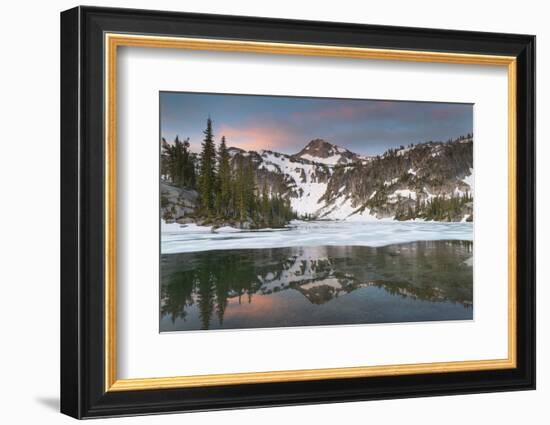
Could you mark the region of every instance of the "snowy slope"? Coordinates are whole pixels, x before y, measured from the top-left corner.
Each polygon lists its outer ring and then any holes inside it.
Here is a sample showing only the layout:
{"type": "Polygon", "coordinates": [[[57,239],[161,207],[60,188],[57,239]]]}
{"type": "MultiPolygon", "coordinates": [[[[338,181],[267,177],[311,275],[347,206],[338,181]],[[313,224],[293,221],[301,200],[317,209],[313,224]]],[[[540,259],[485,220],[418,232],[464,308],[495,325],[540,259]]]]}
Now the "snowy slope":
{"type": "Polygon", "coordinates": [[[338,154],[333,155],[326,158],[318,157],[313,155],[305,154],[300,156],[302,157],[301,158],[314,162],[321,163],[327,165],[336,165],[342,163],[348,163],[349,161],[348,159],[343,157],[342,155],[338,154]]]}
{"type": "Polygon", "coordinates": [[[278,172],[284,174],[286,180],[294,196],[291,196],[291,203],[292,207],[299,215],[314,214],[322,205],[318,202],[327,189],[327,182],[322,180],[321,175],[324,175],[330,171],[325,167],[303,161],[298,161],[290,156],[269,151],[261,151],[262,162],[259,167],[271,172],[278,172]]]}
{"type": "Polygon", "coordinates": [[[474,191],[474,173],[472,168],[470,168],[470,174],[463,179],[462,181],[470,186],[472,194],[474,191]]]}

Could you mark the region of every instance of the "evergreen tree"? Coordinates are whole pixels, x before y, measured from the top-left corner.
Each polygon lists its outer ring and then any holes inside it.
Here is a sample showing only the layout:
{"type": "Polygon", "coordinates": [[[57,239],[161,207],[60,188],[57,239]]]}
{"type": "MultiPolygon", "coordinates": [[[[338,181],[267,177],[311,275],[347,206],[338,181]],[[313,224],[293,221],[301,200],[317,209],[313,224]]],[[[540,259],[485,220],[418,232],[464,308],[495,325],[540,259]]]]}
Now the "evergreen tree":
{"type": "Polygon", "coordinates": [[[199,310],[199,315],[201,322],[201,329],[206,330],[210,328],[210,323],[212,315],[214,311],[214,301],[215,289],[218,283],[213,275],[210,273],[209,268],[203,268],[198,271],[197,282],[198,282],[196,291],[197,299],[196,303],[197,303],[199,310]]]}
{"type": "Polygon", "coordinates": [[[172,182],[177,186],[183,187],[185,183],[183,175],[184,163],[184,146],[177,135],[172,148],[171,163],[171,168],[172,182]]]}
{"type": "Polygon", "coordinates": [[[254,223],[258,221],[258,208],[259,206],[256,193],[255,174],[253,164],[250,158],[246,157],[244,158],[240,158],[236,161],[235,180],[233,187],[233,195],[234,201],[229,203],[234,205],[235,213],[234,215],[241,223],[250,220],[254,223]]]}
{"type": "Polygon", "coordinates": [[[252,162],[250,158],[246,158],[244,170],[244,187],[246,208],[248,215],[253,221],[257,221],[257,205],[256,192],[255,175],[253,166],[252,162]]]}
{"type": "Polygon", "coordinates": [[[221,142],[218,151],[218,176],[219,184],[217,200],[217,210],[219,214],[225,217],[227,216],[230,208],[231,188],[231,172],[230,157],[227,149],[225,136],[222,136],[221,142]]]}
{"type": "Polygon", "coordinates": [[[182,167],[183,185],[192,188],[196,187],[195,162],[195,155],[191,154],[190,148],[189,137],[183,141],[182,163],[182,167]]]}
{"type": "Polygon", "coordinates": [[[238,162],[235,185],[236,209],[237,214],[236,215],[240,222],[246,221],[247,215],[247,199],[246,192],[245,173],[243,161],[242,160],[238,162]]]}
{"type": "Polygon", "coordinates": [[[169,145],[163,137],[161,144],[161,174],[164,179],[179,187],[185,187],[194,188],[196,184],[195,177],[195,160],[194,156],[190,151],[189,139],[186,139],[182,142],[177,135],[173,143],[169,145]]]}
{"type": "Polygon", "coordinates": [[[212,128],[212,121],[209,117],[207,121],[207,126],[203,133],[204,133],[204,137],[202,145],[201,158],[199,189],[201,200],[201,207],[204,214],[211,216],[214,211],[216,192],[215,194],[216,184],[216,155],[213,131],[212,128]]]}
{"type": "Polygon", "coordinates": [[[168,178],[169,174],[169,157],[170,145],[169,145],[164,137],[162,137],[161,140],[161,151],[160,158],[161,156],[160,166],[160,170],[161,178],[166,179],[168,178]]]}

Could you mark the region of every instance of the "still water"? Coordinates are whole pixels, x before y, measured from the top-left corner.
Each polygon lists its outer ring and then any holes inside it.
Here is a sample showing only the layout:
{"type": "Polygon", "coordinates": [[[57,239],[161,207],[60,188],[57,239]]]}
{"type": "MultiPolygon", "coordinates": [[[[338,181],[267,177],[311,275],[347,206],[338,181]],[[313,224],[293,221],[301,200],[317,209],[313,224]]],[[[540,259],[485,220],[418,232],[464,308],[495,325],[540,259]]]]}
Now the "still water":
{"type": "Polygon", "coordinates": [[[161,255],[161,273],[160,332],[193,330],[258,328],[300,326],[410,322],[415,321],[468,320],[473,318],[473,290],[472,241],[449,240],[445,241],[420,241],[377,247],[353,246],[298,246],[282,248],[215,250],[161,255]]]}

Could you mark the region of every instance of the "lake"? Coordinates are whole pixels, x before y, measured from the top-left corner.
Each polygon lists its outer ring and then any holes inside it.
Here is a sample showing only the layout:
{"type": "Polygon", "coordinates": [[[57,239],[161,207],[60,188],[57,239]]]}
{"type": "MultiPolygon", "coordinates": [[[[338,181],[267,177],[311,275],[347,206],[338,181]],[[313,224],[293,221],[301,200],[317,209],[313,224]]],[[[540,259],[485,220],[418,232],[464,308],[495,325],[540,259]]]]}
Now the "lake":
{"type": "Polygon", "coordinates": [[[321,222],[318,232],[304,231],[305,225],[299,225],[286,231],[215,233],[192,227],[162,236],[161,247],[160,332],[217,329],[241,329],[300,326],[386,323],[456,320],[472,320],[473,313],[473,248],[471,223],[401,223],[388,227],[383,224],[365,225],[327,226],[321,222]],[[433,240],[408,240],[422,237],[433,240]]]}

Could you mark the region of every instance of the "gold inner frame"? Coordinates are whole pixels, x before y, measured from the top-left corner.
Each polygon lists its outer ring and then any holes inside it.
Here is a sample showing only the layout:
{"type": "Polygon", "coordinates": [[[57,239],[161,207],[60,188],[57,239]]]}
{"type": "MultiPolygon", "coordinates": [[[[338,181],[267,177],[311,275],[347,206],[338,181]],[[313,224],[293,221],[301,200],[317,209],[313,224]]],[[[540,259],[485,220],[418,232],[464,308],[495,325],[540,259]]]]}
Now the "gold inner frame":
{"type": "Polygon", "coordinates": [[[381,49],[242,41],[169,37],[105,33],[105,40],[105,187],[105,346],[105,391],[120,391],[244,384],[401,375],[424,373],[439,373],[516,368],[516,255],[517,251],[516,206],[516,58],[512,56],[503,56],[381,49]],[[116,194],[117,78],[117,51],[120,46],[237,52],[271,54],[313,56],[400,61],[502,66],[507,68],[508,76],[508,357],[503,359],[443,362],[279,371],[123,379],[117,379],[116,269],[117,261],[116,194]]]}

